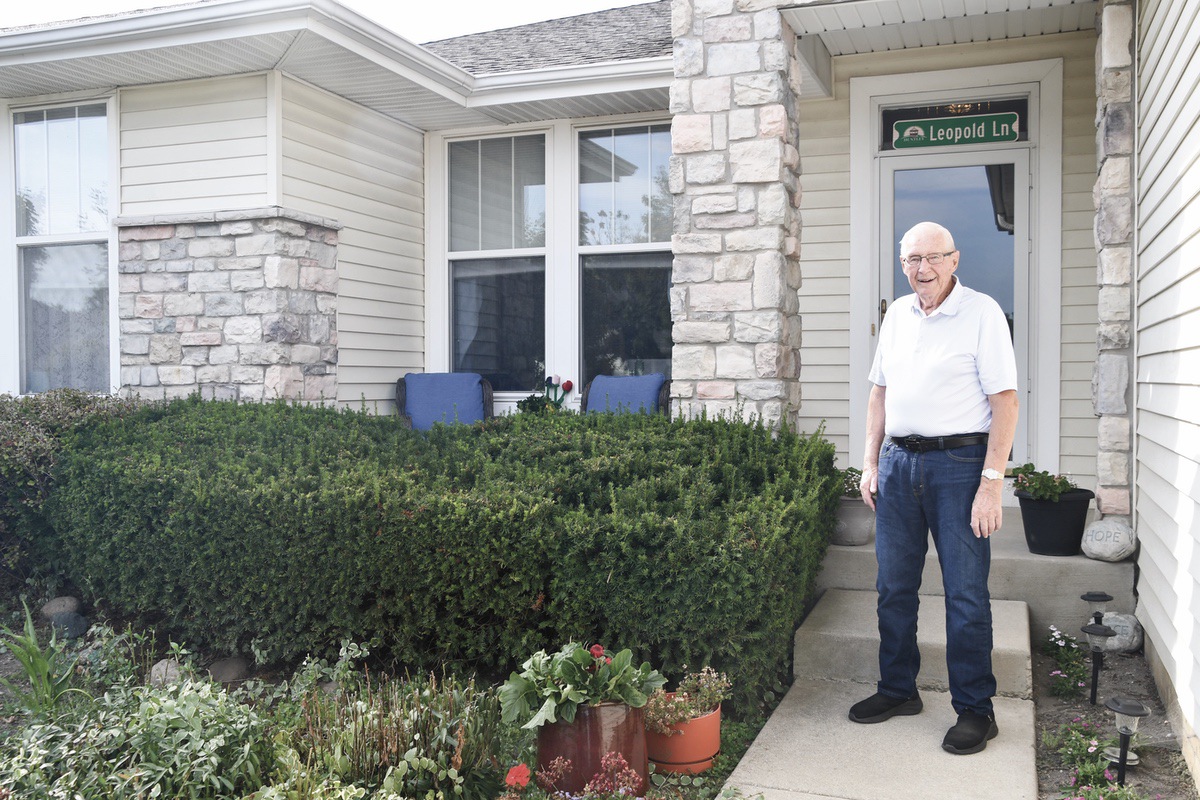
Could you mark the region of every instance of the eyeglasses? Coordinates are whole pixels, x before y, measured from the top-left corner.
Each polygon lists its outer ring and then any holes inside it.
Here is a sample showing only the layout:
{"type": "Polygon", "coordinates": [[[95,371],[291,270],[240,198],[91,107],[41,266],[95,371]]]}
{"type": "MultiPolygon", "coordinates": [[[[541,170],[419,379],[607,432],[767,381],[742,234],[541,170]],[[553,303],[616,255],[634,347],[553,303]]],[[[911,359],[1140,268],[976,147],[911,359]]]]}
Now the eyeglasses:
{"type": "Polygon", "coordinates": [[[916,254],[901,258],[901,261],[911,267],[919,267],[923,259],[933,266],[939,265],[944,258],[958,251],[952,250],[944,253],[934,253],[926,255],[918,255],[916,254]]]}

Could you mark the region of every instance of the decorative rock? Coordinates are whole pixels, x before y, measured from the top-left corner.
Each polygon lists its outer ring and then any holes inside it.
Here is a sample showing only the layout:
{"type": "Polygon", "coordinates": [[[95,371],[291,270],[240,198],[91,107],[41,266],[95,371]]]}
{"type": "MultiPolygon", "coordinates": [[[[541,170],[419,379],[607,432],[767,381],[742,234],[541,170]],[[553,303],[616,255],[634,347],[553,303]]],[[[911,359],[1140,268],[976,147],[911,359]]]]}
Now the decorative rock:
{"type": "Polygon", "coordinates": [[[1085,555],[1093,559],[1112,562],[1122,561],[1134,554],[1136,547],[1136,539],[1134,531],[1126,521],[1112,517],[1107,517],[1091,523],[1085,531],[1082,542],[1082,549],[1085,555]]]}
{"type": "Polygon", "coordinates": [[[247,679],[250,673],[248,661],[241,657],[233,657],[216,661],[209,666],[208,671],[212,680],[224,684],[238,683],[247,679]]]}
{"type": "Polygon", "coordinates": [[[87,620],[77,612],[71,611],[55,613],[51,619],[51,624],[57,636],[63,639],[80,639],[86,634],[89,627],[87,620]]]}
{"type": "Polygon", "coordinates": [[[44,619],[49,621],[56,615],[62,613],[79,613],[81,609],[81,603],[77,598],[70,596],[60,596],[52,599],[45,604],[41,610],[41,614],[44,619]]]}
{"type": "Polygon", "coordinates": [[[842,499],[837,515],[836,526],[830,540],[833,545],[856,546],[864,545],[871,541],[874,535],[875,515],[873,511],[860,500],[846,497],[842,499]]]}
{"type": "Polygon", "coordinates": [[[1144,636],[1142,626],[1135,615],[1115,612],[1105,612],[1102,623],[1116,631],[1117,635],[1106,640],[1104,646],[1105,652],[1136,652],[1142,648],[1144,636]]]}
{"type": "Polygon", "coordinates": [[[149,679],[149,685],[156,687],[161,687],[182,682],[182,666],[176,659],[162,659],[151,667],[149,679]]]}

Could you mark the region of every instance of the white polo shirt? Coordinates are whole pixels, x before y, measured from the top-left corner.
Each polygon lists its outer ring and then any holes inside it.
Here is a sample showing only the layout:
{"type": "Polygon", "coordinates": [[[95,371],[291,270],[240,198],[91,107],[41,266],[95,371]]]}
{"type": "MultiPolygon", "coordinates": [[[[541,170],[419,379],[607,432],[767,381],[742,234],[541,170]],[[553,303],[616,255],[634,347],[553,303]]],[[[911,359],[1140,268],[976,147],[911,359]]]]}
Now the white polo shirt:
{"type": "Polygon", "coordinates": [[[885,434],[896,438],[908,435],[937,436],[990,431],[991,411],[987,395],[1018,388],[1015,357],[1006,316],[992,297],[970,289],[955,278],[955,285],[943,303],[928,316],[921,309],[915,293],[896,300],[886,313],[869,379],[875,384],[885,387],[885,434]]]}

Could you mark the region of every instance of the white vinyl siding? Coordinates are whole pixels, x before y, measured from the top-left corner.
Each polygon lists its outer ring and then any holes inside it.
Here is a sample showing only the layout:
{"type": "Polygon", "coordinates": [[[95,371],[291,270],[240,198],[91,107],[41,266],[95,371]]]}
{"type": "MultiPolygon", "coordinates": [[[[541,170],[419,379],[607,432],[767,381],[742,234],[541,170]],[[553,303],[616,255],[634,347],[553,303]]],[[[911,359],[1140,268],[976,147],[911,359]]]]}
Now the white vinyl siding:
{"type": "Polygon", "coordinates": [[[1139,618],[1168,677],[1185,724],[1181,733],[1194,765],[1200,757],[1196,731],[1200,726],[1200,630],[1196,625],[1200,554],[1200,367],[1200,58],[1200,6],[1190,0],[1143,0],[1137,34],[1141,59],[1138,83],[1138,241],[1136,287],[1136,449],[1139,618]]]}
{"type": "Polygon", "coordinates": [[[365,400],[372,410],[386,411],[393,398],[395,380],[407,372],[424,370],[424,208],[423,135],[346,100],[287,77],[283,82],[282,196],[285,207],[325,217],[341,224],[338,252],[338,402],[352,405],[365,400]]]}
{"type": "Polygon", "coordinates": [[[269,185],[268,76],[254,75],[123,89],[120,93],[120,214],[129,216],[202,212],[271,206],[269,185]]]}
{"type": "Polygon", "coordinates": [[[1091,32],[834,58],[834,96],[827,100],[802,101],[799,112],[800,183],[802,190],[801,264],[803,280],[799,295],[799,312],[803,320],[800,378],[802,386],[799,429],[812,432],[821,424],[838,451],[840,463],[854,463],[860,454],[849,455],[850,397],[850,79],[861,77],[1064,58],[1062,287],[1063,307],[1060,350],[1062,359],[1060,452],[1062,468],[1084,485],[1094,484],[1096,423],[1091,407],[1091,369],[1095,359],[1096,287],[1091,191],[1095,176],[1095,114],[1094,61],[1095,37],[1091,32]]]}

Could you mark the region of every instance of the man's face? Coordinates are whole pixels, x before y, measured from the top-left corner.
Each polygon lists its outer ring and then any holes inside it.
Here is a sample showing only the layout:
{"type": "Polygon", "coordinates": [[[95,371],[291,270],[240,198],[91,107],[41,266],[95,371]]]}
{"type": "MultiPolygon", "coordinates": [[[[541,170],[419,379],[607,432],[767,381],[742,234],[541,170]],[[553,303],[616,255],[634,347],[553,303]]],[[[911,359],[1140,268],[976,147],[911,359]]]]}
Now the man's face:
{"type": "Polygon", "coordinates": [[[953,274],[958,266],[959,255],[945,235],[938,231],[917,228],[910,232],[902,242],[900,252],[904,272],[913,290],[918,296],[922,310],[928,312],[936,309],[949,294],[953,286],[953,274]],[[911,256],[926,256],[948,253],[935,265],[923,258],[918,265],[910,265],[906,260],[911,256]]]}

